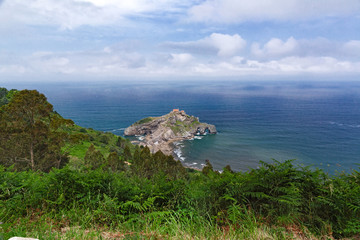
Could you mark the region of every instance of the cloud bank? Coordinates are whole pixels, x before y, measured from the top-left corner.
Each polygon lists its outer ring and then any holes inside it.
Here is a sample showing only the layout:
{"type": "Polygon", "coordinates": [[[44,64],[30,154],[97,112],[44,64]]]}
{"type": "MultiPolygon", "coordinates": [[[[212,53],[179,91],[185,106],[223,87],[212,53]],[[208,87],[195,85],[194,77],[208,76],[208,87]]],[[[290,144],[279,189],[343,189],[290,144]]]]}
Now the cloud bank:
{"type": "Polygon", "coordinates": [[[298,40],[292,37],[284,40],[273,37],[263,44],[254,42],[248,46],[243,38],[239,35],[230,35],[214,33],[206,37],[195,41],[185,42],[168,42],[160,44],[158,52],[148,54],[113,46],[93,51],[63,52],[36,52],[28,56],[15,58],[10,63],[6,57],[0,59],[0,74],[31,75],[42,74],[46,75],[53,74],[86,76],[111,77],[121,76],[126,77],[197,76],[207,77],[212,76],[241,76],[254,75],[258,76],[316,74],[331,74],[335,73],[350,74],[360,74],[360,41],[353,40],[342,43],[327,41],[323,39],[306,40],[298,40]],[[328,45],[320,50],[317,46],[325,41],[328,45]]]}
{"type": "Polygon", "coordinates": [[[283,21],[300,21],[316,19],[326,16],[327,17],[340,17],[358,14],[360,9],[360,1],[356,0],[281,0],[272,1],[264,0],[248,1],[250,0],[239,0],[235,1],[231,0],[206,0],[206,1],[189,9],[188,13],[191,21],[203,22],[236,23],[250,21],[268,21],[272,20],[283,21]]]}
{"type": "Polygon", "coordinates": [[[128,1],[106,0],[30,0],[26,1],[18,0],[0,0],[0,5],[2,4],[0,11],[0,20],[5,20],[9,23],[13,22],[26,24],[51,25],[60,27],[62,29],[74,29],[83,26],[126,25],[133,21],[133,18],[147,18],[168,17],[173,21],[212,23],[217,23],[230,24],[248,22],[275,21],[293,21],[298,22],[324,18],[351,17],[351,16],[360,17],[360,1],[356,0],[278,0],[274,1],[262,0],[208,0],[202,1],[180,0],[134,0],[128,1]]]}
{"type": "Polygon", "coordinates": [[[158,1],[152,0],[136,0],[126,1],[104,0],[31,0],[26,1],[18,0],[6,0],[0,10],[0,20],[7,20],[7,22],[24,23],[22,24],[50,25],[60,27],[60,29],[74,29],[83,26],[126,25],[132,22],[126,17],[145,17],[151,13],[163,14],[165,12],[174,14],[181,11],[184,7],[189,5],[188,0],[178,1],[180,0],[171,0],[167,1],[163,0],[158,1]]]}
{"type": "Polygon", "coordinates": [[[128,1],[108,0],[0,0],[0,75],[1,79],[17,77],[31,78],[44,76],[71,77],[75,76],[80,78],[135,77],[141,78],[154,77],[221,77],[301,75],[305,74],[322,75],[347,74],[359,76],[360,72],[360,40],[359,36],[360,0],[278,0],[274,1],[262,0],[135,0],[128,1]]]}
{"type": "Polygon", "coordinates": [[[246,41],[242,37],[237,34],[231,36],[231,35],[216,33],[212,33],[211,35],[205,38],[196,41],[184,42],[169,42],[162,45],[162,46],[167,47],[171,49],[181,50],[189,52],[203,54],[208,55],[212,55],[214,54],[220,57],[227,57],[235,55],[241,51],[246,45],[246,41]]]}

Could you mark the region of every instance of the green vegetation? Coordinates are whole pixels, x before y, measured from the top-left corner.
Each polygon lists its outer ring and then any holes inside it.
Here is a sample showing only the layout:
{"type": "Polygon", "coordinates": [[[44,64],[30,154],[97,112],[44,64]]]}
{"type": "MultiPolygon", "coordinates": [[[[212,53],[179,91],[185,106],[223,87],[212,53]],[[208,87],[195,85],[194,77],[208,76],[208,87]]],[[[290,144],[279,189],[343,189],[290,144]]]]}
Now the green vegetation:
{"type": "Polygon", "coordinates": [[[61,130],[62,126],[72,125],[73,121],[64,119],[53,112],[53,106],[47,102],[46,97],[35,90],[24,90],[16,93],[8,104],[4,105],[0,108],[0,164],[7,166],[14,165],[16,169],[21,170],[31,169],[36,170],[48,171],[53,167],[59,168],[65,165],[68,160],[66,155],[62,154],[61,149],[65,144],[65,142],[70,142],[69,134],[61,130]]]}
{"type": "Polygon", "coordinates": [[[130,166],[125,166],[125,170],[113,170],[112,168],[100,167],[96,169],[74,170],[68,167],[61,169],[53,169],[48,173],[35,172],[31,171],[17,172],[10,168],[0,167],[0,221],[5,222],[1,226],[1,234],[5,239],[15,235],[38,237],[42,239],[52,239],[56,236],[65,236],[69,239],[82,239],[86,236],[90,239],[95,239],[102,234],[155,239],[173,238],[178,239],[267,239],[316,238],[336,238],[351,237],[360,233],[360,171],[355,171],[350,174],[340,174],[336,176],[329,176],[321,170],[312,170],[306,167],[295,167],[292,161],[267,163],[262,163],[261,167],[245,173],[233,173],[225,169],[221,174],[208,167],[206,173],[184,171],[173,162],[159,156],[151,155],[145,148],[137,153],[140,158],[130,166]]]}
{"type": "Polygon", "coordinates": [[[295,165],[293,160],[281,162],[275,160],[271,163],[261,162],[259,168],[246,172],[233,172],[229,166],[225,167],[221,173],[214,170],[208,160],[202,171],[184,168],[181,163],[159,152],[152,154],[147,147],[142,148],[132,145],[126,140],[112,134],[79,127],[55,114],[43,95],[32,91],[19,91],[8,104],[0,108],[1,135],[0,147],[1,151],[0,159],[0,239],[7,239],[13,236],[36,237],[42,239],[309,239],[358,238],[360,234],[360,171],[354,171],[350,174],[342,173],[332,176],[319,169],[314,169],[295,165]],[[15,161],[19,158],[29,158],[33,142],[34,168],[28,159],[23,166],[15,161]],[[26,99],[36,99],[31,111],[26,99]],[[61,149],[50,144],[48,139],[55,139],[56,144],[60,143],[61,149]],[[20,111],[21,106],[28,106],[25,113],[20,111]],[[69,160],[58,164],[59,157],[69,160]],[[11,148],[6,140],[17,145],[11,148]],[[32,115],[28,111],[37,117],[26,119],[32,115]],[[16,105],[17,100],[23,103],[16,105]]]}
{"type": "Polygon", "coordinates": [[[83,128],[74,124],[73,126],[67,127],[66,130],[71,136],[76,136],[82,140],[74,143],[68,142],[62,150],[67,152],[71,160],[69,164],[77,164],[83,161],[86,154],[90,146],[94,145],[95,149],[101,153],[104,158],[107,158],[113,151],[119,155],[123,155],[126,147],[132,152],[136,151],[135,150],[135,146],[127,139],[120,137],[108,132],[103,132],[90,129],[83,128]]]}
{"type": "Polygon", "coordinates": [[[176,134],[180,133],[182,129],[180,126],[176,126],[172,125],[170,127],[172,131],[176,134]]]}
{"type": "Polygon", "coordinates": [[[155,118],[152,117],[149,117],[142,119],[134,123],[134,125],[138,125],[150,122],[155,118]]]}
{"type": "Polygon", "coordinates": [[[199,124],[201,123],[197,120],[194,120],[191,124],[192,127],[199,124]]]}
{"type": "Polygon", "coordinates": [[[176,134],[180,133],[184,133],[188,131],[195,126],[201,123],[198,121],[193,117],[191,124],[188,124],[188,122],[185,122],[177,120],[175,123],[176,124],[168,124],[167,126],[171,128],[172,131],[176,134]]]}
{"type": "Polygon", "coordinates": [[[125,148],[127,147],[130,152],[134,152],[135,148],[129,141],[110,133],[105,133],[91,129],[87,129],[77,126],[70,120],[65,119],[53,111],[53,106],[47,101],[46,97],[35,90],[26,90],[20,91],[14,90],[8,91],[2,88],[0,90],[2,99],[10,99],[11,101],[0,108],[0,164],[8,167],[13,165],[15,170],[39,170],[47,172],[53,167],[60,168],[69,163],[71,167],[78,168],[85,164],[85,156],[91,146],[97,154],[96,158],[105,159],[95,166],[99,166],[105,163],[110,153],[114,152],[119,155],[123,154],[125,148]]]}
{"type": "Polygon", "coordinates": [[[9,91],[5,88],[0,88],[0,107],[10,102],[10,101],[15,94],[15,93],[19,92],[17,90],[13,89],[9,91]]]}

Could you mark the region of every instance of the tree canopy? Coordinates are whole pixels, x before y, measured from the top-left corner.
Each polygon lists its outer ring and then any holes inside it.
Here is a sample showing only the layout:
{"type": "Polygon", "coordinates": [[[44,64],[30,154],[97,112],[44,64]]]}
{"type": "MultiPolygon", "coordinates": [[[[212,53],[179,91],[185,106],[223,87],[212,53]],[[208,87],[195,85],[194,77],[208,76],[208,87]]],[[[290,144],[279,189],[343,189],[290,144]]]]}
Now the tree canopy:
{"type": "Polygon", "coordinates": [[[12,98],[18,91],[14,89],[10,90],[8,90],[5,88],[0,88],[0,107],[8,103],[9,103],[12,98]]]}
{"type": "Polygon", "coordinates": [[[64,119],[53,111],[53,106],[49,103],[44,95],[35,90],[23,90],[16,93],[8,104],[3,105],[0,109],[0,132],[2,133],[0,137],[0,163],[6,166],[15,165],[15,169],[27,169],[48,171],[53,167],[61,167],[66,163],[67,157],[62,153],[61,148],[69,136],[65,132],[61,130],[62,126],[74,124],[71,120],[64,119]]]}

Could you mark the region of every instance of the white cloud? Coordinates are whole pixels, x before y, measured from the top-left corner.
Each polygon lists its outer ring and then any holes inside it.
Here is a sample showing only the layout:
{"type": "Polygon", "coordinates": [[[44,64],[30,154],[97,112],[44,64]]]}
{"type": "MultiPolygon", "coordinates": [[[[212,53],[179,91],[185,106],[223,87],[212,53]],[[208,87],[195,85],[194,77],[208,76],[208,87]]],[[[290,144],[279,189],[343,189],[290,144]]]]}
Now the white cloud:
{"type": "Polygon", "coordinates": [[[0,65],[0,72],[3,78],[7,76],[21,76],[25,77],[34,76],[48,76],[61,74],[61,76],[79,76],[83,79],[95,77],[101,78],[114,77],[124,77],[141,78],[175,76],[179,77],[192,76],[206,77],[243,76],[259,75],[257,76],[282,75],[320,74],[360,74],[360,62],[343,61],[330,57],[287,57],[276,60],[261,61],[254,59],[248,59],[238,56],[228,59],[220,58],[211,62],[195,58],[190,54],[170,54],[167,59],[154,59],[138,54],[134,53],[123,56],[101,52],[96,53],[70,53],[59,55],[55,53],[51,53],[45,57],[35,54],[34,55],[23,59],[22,63],[18,64],[0,65]]]}
{"type": "Polygon", "coordinates": [[[202,65],[202,69],[207,69],[211,71],[211,75],[220,76],[242,76],[257,75],[261,76],[276,75],[295,75],[308,74],[308,73],[317,75],[326,74],[360,74],[360,62],[340,61],[334,58],[326,57],[288,57],[278,60],[273,60],[262,62],[255,60],[240,61],[242,63],[226,62],[222,62],[214,64],[210,64],[202,65]]]}
{"type": "Polygon", "coordinates": [[[251,46],[251,56],[256,59],[263,60],[275,60],[293,56],[300,57],[330,57],[343,60],[360,60],[360,40],[351,40],[343,43],[322,38],[312,39],[301,39],[299,40],[291,37],[286,40],[282,40],[277,38],[273,38],[264,44],[254,43],[251,46]]]}
{"type": "Polygon", "coordinates": [[[262,58],[270,58],[286,56],[292,55],[297,53],[299,46],[299,44],[297,40],[296,40],[292,37],[291,37],[285,41],[281,41],[283,40],[277,38],[273,38],[269,41],[261,48],[259,44],[257,43],[252,44],[251,51],[254,56],[262,58]]]}
{"type": "Polygon", "coordinates": [[[203,1],[183,0],[128,0],[130,1],[118,0],[30,0],[26,1],[20,0],[10,0],[0,1],[0,25],[5,24],[9,25],[13,22],[20,23],[27,25],[50,25],[59,26],[64,29],[73,29],[85,25],[95,26],[108,25],[128,25],[132,20],[128,17],[147,17],[160,19],[167,16],[176,21],[180,19],[190,21],[209,22],[232,23],[237,23],[247,21],[271,21],[304,20],[321,18],[326,17],[337,17],[359,15],[360,9],[360,0],[278,0],[274,1],[262,0],[207,0],[203,1]]]}
{"type": "Polygon", "coordinates": [[[172,53],[174,54],[170,54],[169,62],[176,65],[182,65],[190,63],[193,59],[193,57],[192,55],[187,53],[176,54],[172,53]]]}
{"type": "Polygon", "coordinates": [[[185,0],[181,1],[177,0],[133,0],[129,1],[109,0],[75,0],[73,1],[81,2],[90,3],[96,6],[101,7],[109,7],[116,8],[120,11],[124,13],[139,13],[157,11],[171,11],[169,12],[179,11],[180,8],[190,5],[191,1],[189,0],[185,0]]]}
{"type": "Polygon", "coordinates": [[[57,52],[36,52],[28,56],[16,57],[14,56],[12,61],[8,63],[0,58],[0,72],[4,75],[15,75],[24,74],[24,76],[33,75],[63,74],[68,75],[74,74],[86,76],[97,75],[113,76],[125,72],[135,72],[146,66],[146,60],[143,55],[136,52],[115,51],[110,47],[108,47],[103,50],[95,51],[69,52],[55,53],[57,52]]]}
{"type": "Polygon", "coordinates": [[[181,50],[198,54],[215,54],[221,57],[230,57],[235,55],[245,48],[246,42],[242,37],[237,34],[232,35],[216,33],[212,33],[210,36],[196,41],[184,42],[170,42],[163,44],[163,46],[175,49],[181,50]]]}
{"type": "Polygon", "coordinates": [[[210,37],[204,40],[218,49],[218,55],[226,57],[227,56],[232,56],[234,55],[244,48],[246,44],[246,41],[236,34],[232,36],[230,35],[224,34],[212,33],[210,37]]]}
{"type": "Polygon", "coordinates": [[[359,58],[360,56],[360,41],[358,40],[352,40],[345,43],[342,48],[344,54],[355,57],[359,58]]]}
{"type": "Polygon", "coordinates": [[[267,21],[278,20],[282,21],[291,20],[302,20],[315,19],[325,17],[329,17],[346,16],[355,14],[359,14],[360,8],[360,1],[356,0],[278,0],[274,1],[264,0],[207,0],[191,8],[190,8],[188,12],[191,21],[207,22],[234,23],[249,21],[267,21]]]}
{"type": "Polygon", "coordinates": [[[340,72],[344,73],[351,72],[360,73],[360,69],[358,69],[360,62],[341,61],[331,57],[288,57],[274,62],[278,65],[280,70],[283,72],[306,73],[317,73],[315,74],[324,73],[336,73],[340,72]]]}
{"type": "Polygon", "coordinates": [[[14,76],[20,75],[20,76],[26,73],[27,71],[27,70],[24,66],[20,65],[7,64],[9,65],[4,65],[0,66],[0,73],[6,75],[10,75],[14,76]]]}
{"type": "Polygon", "coordinates": [[[113,12],[109,9],[102,9],[88,3],[77,2],[70,0],[55,1],[53,0],[30,0],[25,2],[20,0],[13,0],[9,1],[6,1],[0,9],[1,21],[6,17],[8,23],[13,23],[29,25],[53,25],[58,26],[64,29],[71,29],[85,24],[88,25],[98,25],[106,23],[115,17],[113,12]]]}
{"type": "Polygon", "coordinates": [[[72,60],[71,62],[71,55],[65,54],[57,54],[50,52],[35,52],[30,56],[22,58],[22,61],[26,64],[23,64],[27,67],[26,71],[30,73],[53,73],[70,74],[76,72],[76,66],[72,60]]]}
{"type": "Polygon", "coordinates": [[[43,75],[50,76],[82,76],[82,78],[95,77],[103,78],[110,77],[134,77],[145,78],[150,77],[189,76],[210,77],[259,75],[260,76],[277,75],[326,74],[330,75],[337,74],[360,74],[360,40],[353,40],[342,43],[321,39],[310,40],[306,39],[298,40],[291,37],[285,40],[273,38],[261,45],[251,45],[251,49],[246,49],[245,41],[238,35],[211,34],[210,36],[196,41],[164,44],[167,48],[157,49],[160,51],[139,52],[134,48],[127,48],[121,43],[111,46],[106,46],[98,50],[85,51],[51,52],[35,52],[27,56],[16,56],[16,54],[4,53],[0,54],[0,73],[3,79],[7,76],[39,76],[43,75]],[[326,43],[324,49],[319,49],[320,43],[326,43]],[[174,49],[181,50],[174,53],[174,49]],[[248,50],[252,50],[248,55],[248,50]]]}
{"type": "Polygon", "coordinates": [[[26,1],[18,0],[7,0],[1,5],[0,12],[0,20],[3,24],[18,23],[28,25],[47,25],[58,26],[63,29],[73,29],[85,25],[93,26],[110,25],[128,25],[130,21],[127,17],[145,15],[149,13],[153,13],[160,14],[164,12],[169,12],[173,13],[180,12],[192,2],[176,0],[169,1],[161,0],[157,1],[139,0],[124,1],[108,0],[30,0],[26,1]]]}

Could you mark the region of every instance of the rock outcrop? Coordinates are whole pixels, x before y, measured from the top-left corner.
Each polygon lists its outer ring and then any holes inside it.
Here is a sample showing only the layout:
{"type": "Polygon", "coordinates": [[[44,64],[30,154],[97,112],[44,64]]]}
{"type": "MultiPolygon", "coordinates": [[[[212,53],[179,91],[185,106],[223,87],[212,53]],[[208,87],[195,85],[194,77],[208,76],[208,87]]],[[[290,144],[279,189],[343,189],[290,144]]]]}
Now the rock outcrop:
{"type": "Polygon", "coordinates": [[[173,154],[173,142],[182,140],[191,139],[198,135],[215,134],[217,133],[215,126],[207,123],[200,123],[197,117],[187,115],[184,111],[180,111],[176,108],[172,112],[160,117],[148,117],[137,122],[125,129],[124,136],[143,136],[138,144],[148,146],[153,153],[159,150],[168,155],[173,154]]]}

